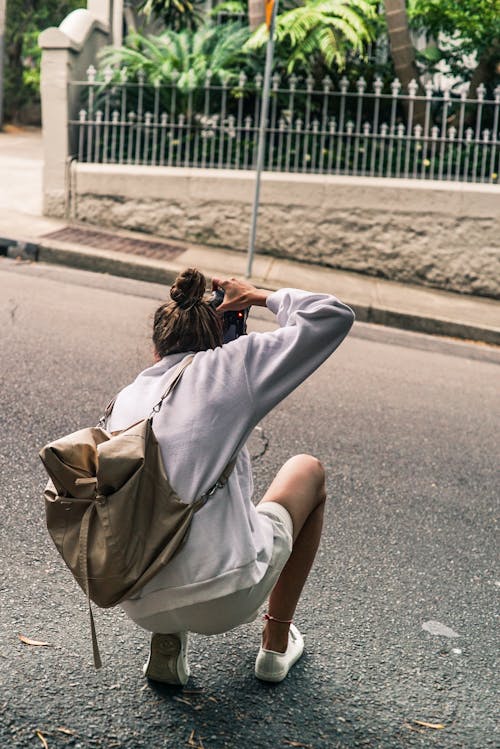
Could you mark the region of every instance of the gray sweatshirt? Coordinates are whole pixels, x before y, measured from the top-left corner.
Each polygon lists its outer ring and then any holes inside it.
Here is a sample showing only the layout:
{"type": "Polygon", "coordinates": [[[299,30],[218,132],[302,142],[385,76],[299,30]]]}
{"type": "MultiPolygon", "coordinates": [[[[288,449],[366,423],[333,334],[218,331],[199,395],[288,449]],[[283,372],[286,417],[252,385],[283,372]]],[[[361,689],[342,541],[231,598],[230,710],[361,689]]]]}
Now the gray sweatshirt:
{"type": "MultiPolygon", "coordinates": [[[[224,488],[217,491],[194,516],[186,543],[170,563],[148,583],[135,598],[124,603],[123,608],[133,620],[225,595],[258,583],[266,572],[272,555],[273,533],[270,519],[257,513],[252,502],[253,484],[250,460],[245,442],[258,422],[275,406],[320,366],[345,338],[354,320],[353,311],[333,296],[291,289],[282,289],[268,296],[267,306],[276,315],[280,328],[272,332],[249,334],[219,348],[196,353],[193,361],[152,422],[158,440],[169,480],[182,501],[193,501],[213,486],[234,454],[239,451],[235,468],[224,488]]],[[[140,373],[136,379],[119,393],[107,426],[111,431],[122,429],[147,416],[162,394],[175,368],[186,354],[172,354],[140,373]]]]}

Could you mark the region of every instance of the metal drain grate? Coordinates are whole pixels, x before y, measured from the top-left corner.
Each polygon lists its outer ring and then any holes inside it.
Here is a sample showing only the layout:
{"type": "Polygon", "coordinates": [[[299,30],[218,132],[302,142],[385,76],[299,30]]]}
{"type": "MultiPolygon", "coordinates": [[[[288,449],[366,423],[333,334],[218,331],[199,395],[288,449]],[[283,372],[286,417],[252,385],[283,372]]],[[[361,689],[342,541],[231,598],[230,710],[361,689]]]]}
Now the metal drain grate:
{"type": "Polygon", "coordinates": [[[111,250],[134,254],[156,259],[174,259],[187,249],[162,242],[138,239],[116,235],[100,231],[74,227],[67,227],[44,235],[42,239],[51,239],[106,250],[111,250]]]}

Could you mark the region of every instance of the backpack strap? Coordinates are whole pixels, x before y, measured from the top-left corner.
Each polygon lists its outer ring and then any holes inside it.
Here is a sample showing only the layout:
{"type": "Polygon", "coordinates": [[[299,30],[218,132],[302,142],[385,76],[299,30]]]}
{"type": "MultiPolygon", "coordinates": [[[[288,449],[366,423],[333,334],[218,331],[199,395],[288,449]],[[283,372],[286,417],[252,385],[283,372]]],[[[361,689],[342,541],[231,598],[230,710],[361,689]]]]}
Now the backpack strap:
{"type": "Polygon", "coordinates": [[[230,460],[220,477],[218,482],[222,482],[223,486],[228,480],[236,464],[237,459],[237,455],[230,460]]]}
{"type": "Polygon", "coordinates": [[[104,429],[106,425],[108,419],[113,409],[117,396],[114,396],[110,402],[109,402],[104,411],[101,415],[98,421],[96,426],[104,429]]]}
{"type": "Polygon", "coordinates": [[[100,669],[102,665],[98,644],[93,614],[92,611],[90,597],[88,571],[88,540],[91,517],[95,509],[95,499],[86,510],[83,516],[80,528],[79,539],[79,555],[80,571],[82,578],[84,588],[87,598],[91,632],[94,663],[96,669],[100,669]]]}
{"type": "MultiPolygon", "coordinates": [[[[160,400],[153,408],[151,412],[150,417],[159,412],[161,408],[163,401],[170,393],[180,380],[185,369],[194,360],[194,353],[184,358],[176,369],[173,376],[169,382],[160,400]]],[[[111,414],[116,401],[117,396],[114,396],[110,401],[98,421],[97,426],[104,429],[111,414]]]]}
{"type": "Polygon", "coordinates": [[[183,359],[175,371],[173,376],[170,380],[162,396],[156,405],[152,409],[150,416],[150,418],[160,411],[164,400],[165,400],[178,383],[182,376],[186,368],[190,365],[194,358],[194,354],[191,354],[183,359]]]}
{"type": "Polygon", "coordinates": [[[194,512],[198,511],[206,502],[218,489],[223,488],[227,482],[236,464],[237,459],[237,455],[231,459],[214,485],[197,500],[193,503],[195,507],[194,512]]]}

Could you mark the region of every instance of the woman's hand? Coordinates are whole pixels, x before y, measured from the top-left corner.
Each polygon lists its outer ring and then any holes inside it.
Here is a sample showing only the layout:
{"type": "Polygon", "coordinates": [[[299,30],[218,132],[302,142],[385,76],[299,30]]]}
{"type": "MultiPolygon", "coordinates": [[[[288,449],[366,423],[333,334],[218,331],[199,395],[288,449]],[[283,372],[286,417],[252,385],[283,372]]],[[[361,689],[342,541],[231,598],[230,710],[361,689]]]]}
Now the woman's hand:
{"type": "Polygon", "coordinates": [[[266,302],[267,298],[271,292],[264,290],[260,290],[248,282],[233,278],[227,280],[223,280],[218,278],[212,278],[212,289],[222,288],[224,291],[224,302],[216,309],[222,313],[233,310],[241,310],[251,306],[266,306],[266,302]]]}

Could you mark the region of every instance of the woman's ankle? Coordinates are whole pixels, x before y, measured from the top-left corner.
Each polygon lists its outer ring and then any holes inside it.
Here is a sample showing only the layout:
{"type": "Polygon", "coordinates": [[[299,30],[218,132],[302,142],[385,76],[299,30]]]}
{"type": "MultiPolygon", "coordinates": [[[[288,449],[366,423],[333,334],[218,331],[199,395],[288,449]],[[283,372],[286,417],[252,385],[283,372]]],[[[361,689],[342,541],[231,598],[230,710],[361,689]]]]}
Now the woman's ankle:
{"type": "Polygon", "coordinates": [[[271,620],[266,620],[262,634],[262,647],[266,650],[283,653],[287,650],[288,644],[289,622],[278,622],[271,620]]]}

